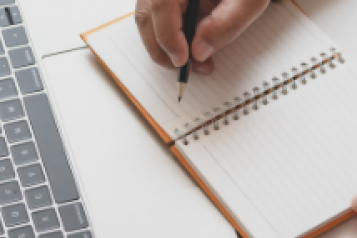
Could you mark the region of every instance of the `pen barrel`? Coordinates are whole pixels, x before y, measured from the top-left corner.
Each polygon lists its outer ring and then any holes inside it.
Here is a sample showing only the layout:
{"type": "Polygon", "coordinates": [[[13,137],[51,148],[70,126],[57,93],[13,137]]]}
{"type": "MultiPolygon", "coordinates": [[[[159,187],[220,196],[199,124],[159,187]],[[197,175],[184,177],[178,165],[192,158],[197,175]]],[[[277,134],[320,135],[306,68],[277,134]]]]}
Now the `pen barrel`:
{"type": "Polygon", "coordinates": [[[184,33],[191,53],[191,47],[195,34],[197,22],[200,0],[189,0],[185,17],[184,28],[184,33]]]}
{"type": "Polygon", "coordinates": [[[191,67],[192,56],[191,52],[192,44],[196,31],[196,28],[199,8],[200,4],[200,0],[189,0],[188,3],[187,9],[184,20],[184,25],[183,29],[187,42],[189,49],[190,54],[188,60],[184,66],[183,66],[179,69],[177,81],[179,86],[178,89],[179,102],[181,100],[186,83],[187,84],[190,71],[191,67]]]}
{"type": "Polygon", "coordinates": [[[186,64],[182,67],[180,69],[178,72],[178,76],[177,81],[179,83],[187,83],[191,65],[191,59],[189,59],[186,64]]]}

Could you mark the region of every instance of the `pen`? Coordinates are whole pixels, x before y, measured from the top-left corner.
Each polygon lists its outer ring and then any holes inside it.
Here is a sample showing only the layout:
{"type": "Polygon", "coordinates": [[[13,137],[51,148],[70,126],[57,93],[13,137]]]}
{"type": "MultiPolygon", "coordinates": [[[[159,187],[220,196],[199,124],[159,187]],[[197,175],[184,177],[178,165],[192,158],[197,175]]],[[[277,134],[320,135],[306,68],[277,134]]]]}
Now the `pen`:
{"type": "Polygon", "coordinates": [[[180,102],[183,96],[184,91],[187,83],[190,70],[191,62],[192,58],[191,51],[191,47],[192,43],[196,30],[197,21],[198,13],[200,2],[200,0],[189,0],[187,8],[187,11],[185,15],[184,24],[184,32],[189,48],[189,56],[188,60],[185,65],[180,68],[178,73],[177,82],[178,101],[180,102]]]}

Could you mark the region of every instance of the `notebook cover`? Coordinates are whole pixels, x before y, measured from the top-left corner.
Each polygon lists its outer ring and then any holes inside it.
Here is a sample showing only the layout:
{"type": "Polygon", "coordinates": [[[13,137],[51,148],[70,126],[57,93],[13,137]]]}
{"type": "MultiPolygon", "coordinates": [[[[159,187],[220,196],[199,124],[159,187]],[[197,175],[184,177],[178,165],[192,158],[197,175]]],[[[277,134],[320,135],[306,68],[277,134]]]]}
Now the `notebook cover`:
{"type": "MultiPolygon", "coordinates": [[[[172,139],[152,117],[140,103],[131,93],[120,80],[106,64],[96,53],[94,49],[88,44],[87,39],[88,36],[103,29],[124,19],[133,16],[134,12],[133,12],[91,30],[85,33],[81,34],[81,37],[88,46],[99,61],[105,68],[113,78],[118,85],[121,89],[132,102],[135,106],[163,140],[165,143],[169,144],[174,143],[172,139]]],[[[250,238],[238,224],[233,218],[208,187],[202,180],[195,171],[189,164],[184,157],[178,150],[174,145],[170,148],[172,152],[180,162],[195,181],[205,193],[213,203],[220,211],[236,230],[240,233],[243,238],[250,238]]],[[[347,213],[307,235],[302,238],[314,238],[319,235],[331,229],[341,223],[347,220],[356,215],[352,210],[347,213]]],[[[291,1],[294,3],[302,12],[302,10],[294,0],[291,1]]]]}

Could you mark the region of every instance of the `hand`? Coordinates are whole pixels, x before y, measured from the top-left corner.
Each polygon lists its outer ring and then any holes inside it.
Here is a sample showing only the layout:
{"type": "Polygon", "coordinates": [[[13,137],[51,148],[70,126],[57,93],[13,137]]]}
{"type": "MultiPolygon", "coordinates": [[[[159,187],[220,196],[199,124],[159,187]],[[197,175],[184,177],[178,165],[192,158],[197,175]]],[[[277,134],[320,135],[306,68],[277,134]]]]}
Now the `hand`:
{"type": "MultiPolygon", "coordinates": [[[[208,74],[212,72],[214,68],[212,57],[217,51],[237,38],[267,7],[269,0],[201,0],[199,16],[196,34],[192,44],[193,66],[193,70],[204,74],[208,74]]],[[[182,29],[183,25],[183,15],[186,9],[188,0],[137,0],[135,19],[145,46],[151,57],[158,64],[169,68],[182,66],[187,62],[189,55],[189,48],[182,29]]]]}
{"type": "Polygon", "coordinates": [[[355,196],[352,202],[352,207],[355,212],[357,212],[357,196],[355,196]]]}

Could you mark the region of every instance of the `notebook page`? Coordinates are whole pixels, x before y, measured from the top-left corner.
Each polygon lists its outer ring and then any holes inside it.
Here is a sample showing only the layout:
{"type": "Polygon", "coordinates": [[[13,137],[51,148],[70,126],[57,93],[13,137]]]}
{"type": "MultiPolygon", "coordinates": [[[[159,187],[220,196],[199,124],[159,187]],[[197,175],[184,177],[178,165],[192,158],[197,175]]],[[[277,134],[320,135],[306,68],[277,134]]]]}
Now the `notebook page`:
{"type": "Polygon", "coordinates": [[[357,105],[357,98],[354,93],[357,86],[357,78],[348,71],[346,66],[338,65],[337,69],[328,71],[326,75],[319,75],[317,80],[310,80],[306,86],[299,85],[297,90],[290,89],[288,96],[279,95],[279,99],[275,101],[271,100],[268,106],[261,105],[259,110],[243,117],[238,121],[231,122],[229,126],[221,126],[220,131],[212,131],[209,136],[205,136],[200,131],[200,140],[191,142],[187,147],[180,143],[176,144],[196,170],[210,183],[212,190],[219,194],[223,202],[254,237],[268,237],[261,234],[260,223],[253,222],[250,214],[254,214],[275,232],[275,237],[294,238],[305,234],[349,209],[351,198],[355,194],[357,185],[357,162],[355,158],[357,151],[356,143],[357,139],[357,114],[354,110],[357,105]],[[245,213],[240,211],[245,204],[238,204],[225,193],[223,187],[230,186],[229,183],[219,183],[212,170],[224,171],[223,177],[227,178],[236,186],[228,188],[235,190],[239,196],[244,196],[250,205],[252,210],[245,213]],[[215,163],[215,169],[203,164],[211,160],[215,163]]]}
{"type": "Polygon", "coordinates": [[[105,62],[149,113],[168,134],[174,138],[178,135],[174,133],[175,128],[179,128],[183,132],[187,130],[184,126],[187,122],[194,126],[198,125],[194,120],[199,117],[203,121],[210,119],[204,116],[205,111],[211,112],[211,116],[215,115],[214,108],[221,107],[227,101],[232,101],[234,97],[239,96],[257,86],[261,86],[263,81],[269,81],[274,76],[280,76],[285,71],[291,73],[290,69],[294,66],[298,67],[303,61],[309,63],[310,57],[319,57],[321,52],[329,53],[329,49],[336,45],[319,30],[289,1],[283,1],[283,3],[272,3],[262,17],[254,23],[233,43],[220,51],[214,57],[216,69],[212,75],[206,76],[192,74],[183,101],[178,104],[176,96],[176,84],[177,70],[168,70],[156,65],[150,58],[144,47],[135,23],[134,17],[130,17],[89,36],[88,42],[96,52],[105,62]]]}

